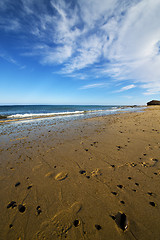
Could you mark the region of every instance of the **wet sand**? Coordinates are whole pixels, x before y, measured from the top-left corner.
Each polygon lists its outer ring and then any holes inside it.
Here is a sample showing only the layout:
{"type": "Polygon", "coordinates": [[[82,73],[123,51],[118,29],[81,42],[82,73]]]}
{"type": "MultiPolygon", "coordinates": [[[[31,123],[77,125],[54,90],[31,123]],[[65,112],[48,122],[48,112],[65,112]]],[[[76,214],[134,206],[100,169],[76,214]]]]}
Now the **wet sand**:
{"type": "Polygon", "coordinates": [[[46,126],[37,121],[37,125],[25,127],[21,125],[8,124],[0,135],[0,194],[1,198],[0,205],[0,240],[27,240],[36,239],[41,240],[60,239],[79,240],[83,239],[90,240],[101,240],[112,239],[116,240],[127,239],[149,240],[160,239],[160,124],[160,107],[150,107],[142,112],[127,113],[74,121],[63,126],[52,124],[46,126]]]}

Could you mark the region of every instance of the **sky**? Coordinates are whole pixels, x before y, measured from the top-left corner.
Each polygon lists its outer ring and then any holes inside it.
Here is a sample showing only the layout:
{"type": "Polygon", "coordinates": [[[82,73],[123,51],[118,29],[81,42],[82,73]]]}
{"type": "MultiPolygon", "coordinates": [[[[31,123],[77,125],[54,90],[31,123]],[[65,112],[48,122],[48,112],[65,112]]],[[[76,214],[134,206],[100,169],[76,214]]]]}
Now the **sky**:
{"type": "Polygon", "coordinates": [[[88,104],[121,105],[144,104],[153,99],[160,100],[160,0],[45,0],[0,0],[0,104],[88,104]]]}

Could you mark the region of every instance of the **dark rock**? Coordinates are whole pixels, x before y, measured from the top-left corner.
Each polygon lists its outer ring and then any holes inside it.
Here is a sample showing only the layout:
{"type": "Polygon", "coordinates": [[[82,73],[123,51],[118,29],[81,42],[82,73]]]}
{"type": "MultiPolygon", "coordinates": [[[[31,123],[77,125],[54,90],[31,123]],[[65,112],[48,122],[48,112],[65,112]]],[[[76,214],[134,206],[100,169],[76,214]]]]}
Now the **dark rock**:
{"type": "Polygon", "coordinates": [[[0,119],[6,119],[8,117],[6,116],[0,115],[0,119]]]}
{"type": "Polygon", "coordinates": [[[80,221],[79,220],[75,220],[73,223],[74,226],[77,227],[80,225],[80,221]]]}
{"type": "Polygon", "coordinates": [[[116,224],[117,224],[119,228],[120,228],[124,231],[127,230],[129,224],[128,221],[126,214],[119,212],[118,212],[115,217],[116,224]]]}
{"type": "Polygon", "coordinates": [[[24,205],[20,204],[18,207],[19,212],[23,213],[24,211],[25,213],[26,207],[24,205]]]}
{"type": "Polygon", "coordinates": [[[160,101],[156,100],[153,100],[147,103],[148,106],[153,105],[160,105],[160,101]]]}

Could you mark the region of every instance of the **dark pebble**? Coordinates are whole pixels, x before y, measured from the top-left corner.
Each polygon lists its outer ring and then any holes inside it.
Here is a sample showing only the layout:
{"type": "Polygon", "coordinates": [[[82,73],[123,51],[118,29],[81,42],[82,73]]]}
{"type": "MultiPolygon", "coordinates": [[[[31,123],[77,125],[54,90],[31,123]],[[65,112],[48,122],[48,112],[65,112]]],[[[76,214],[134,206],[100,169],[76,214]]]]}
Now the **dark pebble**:
{"type": "Polygon", "coordinates": [[[128,228],[128,220],[126,214],[118,212],[119,213],[115,216],[115,220],[118,226],[124,231],[128,228]]]}
{"type": "Polygon", "coordinates": [[[155,207],[157,205],[153,202],[149,202],[151,206],[155,207]]]}
{"type": "Polygon", "coordinates": [[[79,226],[80,222],[79,220],[75,220],[73,223],[74,226],[77,227],[79,226]]]}
{"type": "Polygon", "coordinates": [[[117,195],[117,192],[110,192],[114,195],[117,195]]]}
{"type": "Polygon", "coordinates": [[[97,230],[101,230],[102,228],[100,225],[96,224],[95,227],[97,230]]]}
{"type": "Polygon", "coordinates": [[[20,204],[18,207],[19,212],[23,213],[24,212],[25,212],[26,207],[24,205],[20,204]]]}
{"type": "Polygon", "coordinates": [[[20,184],[20,182],[17,182],[15,185],[15,187],[19,186],[20,184]]]}

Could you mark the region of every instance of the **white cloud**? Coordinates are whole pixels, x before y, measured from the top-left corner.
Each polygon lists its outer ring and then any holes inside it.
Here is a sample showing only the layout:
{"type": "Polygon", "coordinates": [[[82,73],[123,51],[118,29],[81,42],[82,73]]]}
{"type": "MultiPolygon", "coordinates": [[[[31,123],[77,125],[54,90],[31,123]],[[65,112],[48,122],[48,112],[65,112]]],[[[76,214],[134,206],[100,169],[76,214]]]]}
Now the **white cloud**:
{"type": "Polygon", "coordinates": [[[0,58],[1,58],[8,62],[9,63],[16,65],[19,69],[24,69],[27,67],[24,65],[22,65],[14,59],[14,58],[7,54],[1,51],[0,54],[0,58]]]}
{"type": "Polygon", "coordinates": [[[102,46],[102,42],[100,42],[100,39],[95,35],[91,36],[93,37],[89,37],[84,40],[83,41],[83,42],[78,45],[80,45],[78,49],[77,50],[78,55],[70,60],[65,66],[64,71],[64,72],[69,73],[73,72],[73,71],[82,69],[99,61],[99,57],[101,56],[102,46]]]}
{"type": "Polygon", "coordinates": [[[19,31],[21,27],[20,23],[19,23],[18,19],[13,19],[11,22],[10,19],[4,19],[1,17],[0,16],[0,21],[1,23],[0,28],[4,29],[6,32],[11,31],[19,31]]]}
{"type": "Polygon", "coordinates": [[[42,50],[43,57],[41,63],[44,64],[51,64],[56,63],[60,64],[62,63],[72,55],[72,50],[71,46],[67,45],[64,45],[66,46],[58,47],[55,49],[49,48],[47,47],[45,51],[42,50]]]}
{"type": "Polygon", "coordinates": [[[3,53],[0,53],[0,57],[7,61],[8,62],[12,63],[16,65],[18,64],[17,61],[8,55],[3,53]]]}
{"type": "Polygon", "coordinates": [[[124,87],[123,86],[120,90],[114,91],[117,92],[121,92],[129,90],[136,87],[134,84],[130,84],[132,85],[128,85],[124,87]]]}
{"type": "Polygon", "coordinates": [[[80,89],[84,89],[97,88],[101,88],[106,87],[109,85],[105,83],[94,83],[96,84],[91,84],[82,86],[80,89]]]}
{"type": "Polygon", "coordinates": [[[122,79],[131,80],[140,84],[140,87],[148,89],[146,93],[158,93],[160,89],[156,87],[158,86],[160,81],[160,68],[157,66],[160,66],[160,54],[159,50],[160,30],[159,26],[160,18],[160,1],[156,0],[154,1],[148,0],[144,0],[133,6],[129,8],[126,16],[123,21],[123,23],[119,30],[117,39],[109,50],[108,53],[112,63],[107,70],[110,75],[120,80],[122,79]]]}
{"type": "Polygon", "coordinates": [[[144,93],[144,95],[148,95],[159,94],[160,92],[160,81],[158,82],[153,82],[142,85],[142,88],[147,89],[144,93]]]}
{"type": "MultiPolygon", "coordinates": [[[[23,55],[34,56],[39,56],[40,63],[53,65],[57,64],[61,64],[61,74],[68,74],[68,76],[78,76],[83,69],[87,68],[89,78],[92,76],[105,77],[109,77],[116,81],[123,81],[129,82],[130,86],[140,87],[144,90],[144,94],[156,94],[160,93],[160,29],[159,25],[160,21],[160,0],[134,0],[130,1],[126,0],[86,0],[69,1],[61,0],[50,0],[45,2],[32,0],[22,0],[22,11],[12,17],[6,15],[0,18],[1,22],[1,29],[8,31],[20,31],[28,34],[34,36],[34,41],[32,45],[28,45],[28,51],[23,55]],[[26,19],[27,24],[24,27],[22,19],[26,19]],[[32,24],[28,24],[30,19],[32,24]]],[[[2,0],[0,4],[0,10],[3,14],[8,9],[16,11],[15,4],[8,0],[2,0]]],[[[129,90],[124,88],[121,91],[129,90]]],[[[85,71],[85,79],[87,73],[85,71]]]]}

